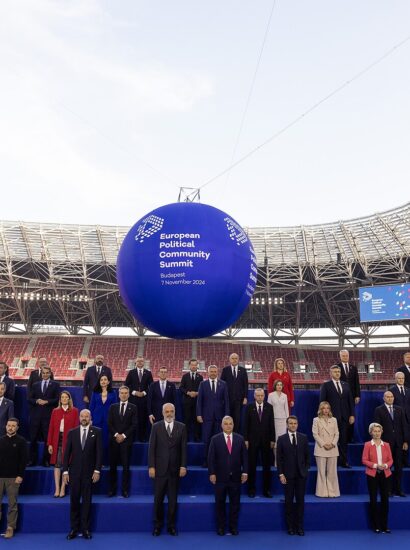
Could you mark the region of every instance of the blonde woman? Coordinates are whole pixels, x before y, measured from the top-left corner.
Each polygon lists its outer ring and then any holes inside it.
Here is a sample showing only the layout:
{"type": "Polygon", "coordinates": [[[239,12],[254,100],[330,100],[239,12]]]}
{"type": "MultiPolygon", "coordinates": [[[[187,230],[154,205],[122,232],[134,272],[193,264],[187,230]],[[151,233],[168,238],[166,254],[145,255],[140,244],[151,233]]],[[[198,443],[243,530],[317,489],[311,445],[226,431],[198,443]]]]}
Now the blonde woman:
{"type": "Polygon", "coordinates": [[[337,420],[333,417],[330,404],[326,401],[322,401],[319,406],[317,416],[313,421],[312,431],[315,442],[314,453],[317,465],[317,473],[316,496],[326,498],[339,497],[340,493],[337,472],[337,460],[339,453],[337,443],[338,443],[339,435],[337,420]]]}

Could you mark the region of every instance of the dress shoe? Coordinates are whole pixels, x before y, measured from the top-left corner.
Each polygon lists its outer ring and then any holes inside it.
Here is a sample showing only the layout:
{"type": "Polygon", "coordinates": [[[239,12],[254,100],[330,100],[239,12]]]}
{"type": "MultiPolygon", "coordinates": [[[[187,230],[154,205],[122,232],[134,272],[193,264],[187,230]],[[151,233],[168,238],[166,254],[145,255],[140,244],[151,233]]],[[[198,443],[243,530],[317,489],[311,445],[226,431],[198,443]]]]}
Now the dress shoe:
{"type": "Polygon", "coordinates": [[[255,491],[250,490],[249,492],[248,490],[248,497],[253,498],[255,498],[255,493],[256,495],[255,491]]]}
{"type": "Polygon", "coordinates": [[[267,498],[272,498],[272,495],[270,491],[264,491],[263,494],[264,497],[267,498]]]}
{"type": "Polygon", "coordinates": [[[388,497],[393,497],[393,494],[390,490],[388,493],[388,497]]]}
{"type": "Polygon", "coordinates": [[[202,468],[208,468],[208,466],[207,462],[205,462],[202,464],[202,468]]]}
{"type": "Polygon", "coordinates": [[[383,530],[382,529],[382,533],[389,534],[391,534],[391,530],[388,528],[387,528],[383,530]]]}
{"type": "Polygon", "coordinates": [[[67,540],[71,540],[77,537],[78,533],[76,530],[71,530],[67,536],[67,540]]]}
{"type": "Polygon", "coordinates": [[[43,461],[42,464],[43,467],[48,467],[46,468],[50,467],[50,465],[49,461],[43,461]]]}
{"type": "Polygon", "coordinates": [[[236,536],[239,534],[238,529],[236,528],[231,528],[230,531],[231,535],[236,536]]]}
{"type": "Polygon", "coordinates": [[[35,466],[35,463],[32,461],[28,461],[26,465],[28,467],[35,466]]]}
{"type": "Polygon", "coordinates": [[[300,536],[304,536],[305,534],[303,529],[298,529],[297,531],[297,535],[300,536]]]}
{"type": "Polygon", "coordinates": [[[82,538],[89,540],[92,539],[92,535],[90,531],[83,531],[82,534],[82,538]]]}
{"type": "Polygon", "coordinates": [[[217,535],[222,536],[226,535],[225,534],[225,533],[224,529],[221,528],[217,530],[217,535]]]}
{"type": "Polygon", "coordinates": [[[376,534],[380,534],[381,533],[380,529],[374,529],[374,531],[376,534]]]}
{"type": "Polygon", "coordinates": [[[14,535],[14,528],[10,526],[8,526],[5,533],[4,538],[7,539],[12,538],[14,535]]]}
{"type": "Polygon", "coordinates": [[[177,532],[175,528],[176,527],[168,527],[168,530],[167,528],[168,533],[172,536],[177,536],[177,532]]]}
{"type": "Polygon", "coordinates": [[[400,492],[396,492],[395,495],[401,497],[406,497],[407,495],[402,491],[398,491],[400,492]]]}
{"type": "Polygon", "coordinates": [[[107,496],[109,497],[107,498],[112,498],[116,496],[116,493],[112,491],[110,491],[107,496]]]}
{"type": "Polygon", "coordinates": [[[295,531],[292,529],[288,529],[288,535],[292,535],[291,536],[295,535],[295,531]]]}
{"type": "Polygon", "coordinates": [[[125,498],[129,498],[129,493],[127,491],[123,491],[122,493],[122,497],[125,498]]]}
{"type": "Polygon", "coordinates": [[[347,469],[352,469],[352,466],[350,464],[346,463],[341,466],[347,469]]]}
{"type": "Polygon", "coordinates": [[[157,527],[156,526],[153,530],[152,535],[155,536],[160,536],[161,532],[161,529],[157,527]]]}

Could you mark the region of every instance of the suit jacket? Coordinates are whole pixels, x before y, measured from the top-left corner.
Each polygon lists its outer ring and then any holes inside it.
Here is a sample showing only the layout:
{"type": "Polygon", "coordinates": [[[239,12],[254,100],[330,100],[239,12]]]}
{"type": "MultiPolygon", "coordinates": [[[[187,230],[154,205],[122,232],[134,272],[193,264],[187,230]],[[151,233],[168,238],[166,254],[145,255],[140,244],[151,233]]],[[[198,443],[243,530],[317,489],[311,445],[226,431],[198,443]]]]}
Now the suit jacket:
{"type": "Polygon", "coordinates": [[[397,369],[396,372],[403,372],[405,376],[405,381],[404,383],[406,387],[410,388],[410,374],[409,370],[406,365],[403,365],[403,366],[397,369]]]}
{"type": "Polygon", "coordinates": [[[339,394],[332,380],[330,380],[322,384],[320,392],[320,402],[325,401],[329,402],[333,415],[339,422],[343,420],[347,422],[350,416],[354,416],[355,413],[353,397],[348,384],[342,381],[340,383],[342,390],[342,395],[339,394]]]}
{"type": "Polygon", "coordinates": [[[182,394],[182,401],[189,403],[196,403],[197,398],[193,398],[187,395],[187,391],[193,391],[198,392],[200,383],[203,381],[202,375],[197,372],[195,374],[195,380],[192,381],[191,372],[187,372],[182,376],[180,385],[179,387],[182,394]]]}
{"type": "Polygon", "coordinates": [[[231,453],[229,453],[223,432],[213,436],[211,440],[208,455],[208,469],[209,475],[216,475],[216,479],[217,483],[228,483],[232,481],[240,484],[242,472],[248,474],[248,456],[244,438],[240,434],[234,433],[231,434],[232,440],[232,446],[231,453]]]}
{"type": "Polygon", "coordinates": [[[152,426],[149,442],[148,453],[148,464],[149,468],[155,468],[156,472],[156,476],[163,476],[170,475],[177,476],[181,467],[186,468],[187,458],[187,437],[185,425],[182,423],[174,420],[173,430],[170,437],[167,433],[164,420],[161,420],[152,426]]]}
{"type": "Polygon", "coordinates": [[[337,364],[341,370],[341,380],[348,383],[352,394],[353,398],[360,397],[361,393],[360,387],[359,376],[357,367],[348,363],[349,367],[348,376],[346,377],[345,371],[342,363],[341,362],[337,364]]]}
{"type": "Polygon", "coordinates": [[[120,413],[121,402],[111,405],[108,414],[108,427],[110,438],[112,441],[116,433],[123,434],[127,437],[122,444],[127,444],[132,445],[135,432],[136,432],[138,419],[137,406],[129,402],[128,402],[123,417],[120,413]]]}
{"type": "Polygon", "coordinates": [[[128,372],[125,382],[125,385],[129,387],[130,391],[130,402],[136,404],[142,399],[146,400],[146,395],[142,398],[137,397],[132,395],[132,392],[135,391],[146,392],[147,395],[149,388],[153,381],[153,377],[151,371],[144,368],[142,376],[141,383],[138,376],[138,369],[134,368],[128,372]]]}
{"type": "MultiPolygon", "coordinates": [[[[42,380],[41,371],[37,368],[33,370],[32,370],[30,374],[29,378],[27,382],[27,395],[29,394],[34,383],[42,380]]],[[[54,380],[54,376],[52,372],[50,377],[51,378],[49,379],[54,380]]]]}
{"type": "Polygon", "coordinates": [[[250,445],[258,445],[262,443],[268,446],[275,441],[275,437],[274,414],[272,405],[266,402],[263,403],[262,417],[260,421],[256,401],[247,405],[245,413],[245,420],[243,429],[243,433],[245,441],[249,441],[250,445]]]}
{"type": "Polygon", "coordinates": [[[91,402],[91,397],[94,390],[100,377],[104,375],[108,377],[109,381],[112,381],[112,372],[110,368],[104,365],[102,366],[100,375],[99,377],[97,373],[97,369],[96,364],[87,368],[85,374],[83,384],[83,396],[87,396],[91,402]]]}
{"type": "Polygon", "coordinates": [[[8,419],[14,417],[14,404],[12,400],[11,400],[4,397],[0,406],[0,437],[6,434],[6,426],[8,419]]]}
{"type": "Polygon", "coordinates": [[[248,398],[248,378],[247,373],[245,368],[238,365],[237,370],[237,377],[235,378],[232,373],[232,366],[230,365],[223,368],[220,379],[227,383],[228,389],[229,400],[230,404],[238,401],[242,402],[244,398],[248,398]]]}
{"type": "Polygon", "coordinates": [[[69,472],[70,478],[77,480],[84,479],[91,481],[92,476],[94,471],[101,471],[103,451],[101,430],[93,425],[89,427],[88,435],[85,446],[83,451],[81,444],[81,433],[82,425],[71,430],[68,434],[66,446],[64,454],[63,468],[63,472],[69,472]]]}
{"type": "Polygon", "coordinates": [[[288,433],[288,432],[278,438],[276,452],[277,467],[278,475],[284,474],[287,479],[294,479],[298,477],[306,478],[308,474],[309,464],[309,449],[307,436],[296,431],[296,437],[297,443],[296,448],[296,452],[291,443],[288,433]]]}
{"type": "MultiPolygon", "coordinates": [[[[376,447],[371,441],[367,441],[364,446],[362,456],[362,462],[366,467],[365,473],[371,477],[375,477],[377,472],[377,468],[374,468],[374,464],[378,464],[376,447]]],[[[387,464],[389,468],[383,470],[385,477],[389,477],[393,474],[390,469],[393,463],[392,453],[388,442],[383,441],[383,444],[381,448],[382,452],[382,460],[383,464],[387,464]]]]}
{"type": "Polygon", "coordinates": [[[396,384],[388,389],[393,393],[394,397],[394,404],[402,408],[405,414],[406,423],[410,424],[410,388],[404,387],[404,397],[396,384]]]}
{"type": "Polygon", "coordinates": [[[15,392],[15,384],[14,380],[7,375],[5,375],[3,380],[3,384],[4,382],[6,386],[5,397],[10,400],[14,402],[15,392]]]}
{"type": "Polygon", "coordinates": [[[175,384],[167,380],[165,389],[164,396],[162,396],[161,389],[159,381],[153,382],[149,387],[148,396],[147,398],[148,414],[154,416],[156,422],[163,418],[162,412],[162,408],[165,403],[171,403],[176,407],[176,388],[175,384]]]}
{"type": "Polygon", "coordinates": [[[31,415],[31,420],[45,418],[50,419],[53,410],[58,404],[60,393],[60,387],[59,383],[53,380],[48,380],[48,385],[44,394],[42,390],[42,381],[34,383],[28,396],[28,400],[31,406],[30,417],[31,415]],[[43,399],[48,401],[48,404],[44,405],[39,405],[36,403],[37,399],[43,399]]]}
{"type": "Polygon", "coordinates": [[[383,429],[383,433],[382,436],[384,441],[388,442],[392,448],[395,444],[402,448],[403,443],[408,441],[407,426],[405,420],[405,416],[404,411],[399,407],[393,404],[393,421],[385,404],[384,404],[375,408],[374,417],[374,421],[382,425],[383,429]]]}
{"type": "Polygon", "coordinates": [[[229,415],[229,402],[228,389],[226,383],[218,379],[216,382],[216,391],[213,393],[209,379],[201,382],[198,392],[196,415],[202,417],[204,422],[207,421],[221,421],[224,416],[229,415]]]}
{"type": "Polygon", "coordinates": [[[321,457],[337,457],[339,453],[337,445],[339,438],[339,432],[336,418],[332,417],[327,420],[319,417],[313,418],[312,432],[315,440],[314,455],[321,457]],[[325,444],[332,444],[336,447],[327,451],[324,447],[325,444]]]}

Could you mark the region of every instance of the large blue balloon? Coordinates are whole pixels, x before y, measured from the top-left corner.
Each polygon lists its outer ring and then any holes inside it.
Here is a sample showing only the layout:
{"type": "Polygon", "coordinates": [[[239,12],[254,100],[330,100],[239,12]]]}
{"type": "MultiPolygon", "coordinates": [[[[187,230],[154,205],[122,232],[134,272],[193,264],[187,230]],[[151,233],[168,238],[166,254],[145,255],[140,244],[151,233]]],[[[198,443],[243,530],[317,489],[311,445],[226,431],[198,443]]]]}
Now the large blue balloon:
{"type": "Polygon", "coordinates": [[[124,239],[117,259],[117,276],[121,296],[134,317],[150,330],[163,336],[180,339],[208,337],[225,329],[234,323],[245,310],[255,289],[257,273],[255,254],[251,243],[240,225],[224,212],[208,205],[182,202],[163,206],[149,213],[135,224],[124,239]]]}

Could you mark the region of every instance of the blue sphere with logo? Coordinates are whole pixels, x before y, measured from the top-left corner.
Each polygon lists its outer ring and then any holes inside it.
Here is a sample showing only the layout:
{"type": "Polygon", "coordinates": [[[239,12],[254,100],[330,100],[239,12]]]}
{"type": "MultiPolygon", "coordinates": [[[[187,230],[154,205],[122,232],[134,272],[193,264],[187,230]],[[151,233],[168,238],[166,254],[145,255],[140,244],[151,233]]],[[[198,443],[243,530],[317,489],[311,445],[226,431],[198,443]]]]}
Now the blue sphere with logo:
{"type": "Polygon", "coordinates": [[[181,202],[167,205],[157,208],[140,219],[127,234],[120,249],[117,261],[117,277],[121,297],[132,315],[143,325],[159,335],[179,339],[209,337],[231,326],[240,316],[248,305],[255,288],[257,279],[257,268],[255,254],[251,243],[245,232],[233,218],[219,209],[200,203],[181,202]]]}

